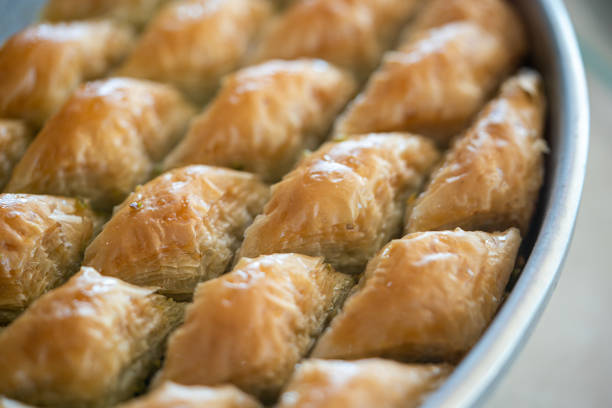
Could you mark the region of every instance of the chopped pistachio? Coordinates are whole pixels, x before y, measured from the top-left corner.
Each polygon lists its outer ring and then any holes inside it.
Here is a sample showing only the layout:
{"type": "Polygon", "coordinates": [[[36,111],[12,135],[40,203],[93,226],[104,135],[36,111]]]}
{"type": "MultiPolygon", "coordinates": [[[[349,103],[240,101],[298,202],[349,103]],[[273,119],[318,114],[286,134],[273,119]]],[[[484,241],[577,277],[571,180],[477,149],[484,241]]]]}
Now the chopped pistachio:
{"type": "Polygon", "coordinates": [[[90,208],[88,202],[83,199],[79,197],[77,197],[75,201],[75,207],[78,212],[86,210],[90,208]]]}
{"type": "Polygon", "coordinates": [[[140,201],[135,201],[129,204],[129,206],[134,210],[139,210],[143,208],[143,203],[140,201]]]}

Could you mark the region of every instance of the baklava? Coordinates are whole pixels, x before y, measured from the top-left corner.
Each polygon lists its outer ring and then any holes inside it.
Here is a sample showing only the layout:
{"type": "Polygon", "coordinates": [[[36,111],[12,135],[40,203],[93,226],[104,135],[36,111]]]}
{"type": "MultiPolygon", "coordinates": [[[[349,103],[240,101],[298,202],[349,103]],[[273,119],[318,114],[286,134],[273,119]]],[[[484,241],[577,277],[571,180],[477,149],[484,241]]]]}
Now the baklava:
{"type": "Polygon", "coordinates": [[[88,208],[87,203],[77,199],[61,197],[14,194],[0,194],[0,324],[9,322],[26,308],[30,303],[49,290],[67,280],[79,267],[83,252],[102,220],[88,208]]]}
{"type": "Polygon", "coordinates": [[[218,94],[202,113],[195,118],[186,137],[170,154],[165,161],[165,169],[192,164],[205,164],[228,167],[258,174],[266,181],[277,181],[293,166],[305,149],[314,148],[323,140],[335,116],[347,102],[355,90],[355,84],[350,75],[321,60],[307,60],[285,61],[275,60],[241,70],[226,77],[218,94]]]}
{"type": "Polygon", "coordinates": [[[108,21],[78,22],[63,24],[40,24],[24,29],[7,40],[0,50],[0,117],[24,119],[36,127],[41,127],[48,118],[59,109],[81,82],[102,76],[128,52],[133,42],[133,35],[130,30],[108,21]]]}
{"type": "Polygon", "coordinates": [[[530,46],[526,28],[510,0],[48,0],[41,22],[13,35],[0,50],[0,187],[7,191],[0,195],[0,326],[0,377],[0,406],[30,405],[55,408],[158,407],[415,407],[423,403],[480,340],[520,273],[533,241],[530,231],[544,175],[546,104],[542,78],[530,68],[519,69],[530,46]]]}
{"type": "Polygon", "coordinates": [[[147,81],[121,78],[114,78],[85,84],[76,91],[59,111],[49,120],[30,146],[14,170],[6,191],[10,192],[48,194],[83,197],[91,200],[94,208],[107,211],[120,202],[139,184],[145,182],[152,175],[154,167],[181,137],[194,111],[192,107],[184,101],[178,91],[168,86],[147,81]]]}
{"type": "Polygon", "coordinates": [[[10,177],[14,166],[20,160],[26,149],[30,141],[31,133],[26,125],[22,121],[12,120],[0,119],[0,192],[4,188],[10,177]]]}
{"type": "Polygon", "coordinates": [[[50,21],[64,21],[103,18],[109,18],[139,26],[144,25],[155,13],[159,7],[170,0],[48,0],[47,4],[43,12],[43,18],[50,21]]]}
{"type": "Polygon", "coordinates": [[[370,262],[358,286],[316,344],[311,356],[318,358],[338,358],[351,359],[382,356],[401,360],[432,362],[458,360],[474,345],[494,315],[503,298],[506,285],[514,268],[515,260],[521,240],[518,230],[514,228],[500,233],[471,232],[460,230],[410,234],[385,246],[370,262]]]}
{"type": "MultiPolygon", "coordinates": [[[[486,0],[487,7],[494,9],[501,21],[497,30],[491,30],[481,24],[482,19],[471,16],[444,19],[440,18],[441,25],[434,24],[432,16],[423,24],[430,28],[415,33],[396,50],[385,55],[381,66],[370,78],[365,88],[338,119],[335,126],[335,134],[346,135],[370,132],[409,131],[431,137],[445,146],[458,132],[462,131],[506,75],[514,69],[526,51],[524,28],[519,18],[504,0],[486,0]]],[[[444,4],[434,3],[429,6],[436,12],[452,14],[447,8],[459,7],[465,2],[474,4],[474,0],[455,0],[449,3],[443,0],[444,4]]]]}
{"type": "Polygon", "coordinates": [[[103,277],[90,267],[83,269],[62,286],[43,295],[6,329],[0,332],[0,394],[35,405],[62,407],[109,407],[144,389],[144,383],[158,362],[166,335],[181,321],[183,307],[149,289],[133,286],[111,277],[103,277]]]}
{"type": "Polygon", "coordinates": [[[504,83],[498,96],[488,104],[465,134],[455,144],[440,167],[434,174],[425,192],[413,203],[408,204],[406,232],[460,228],[478,230],[498,231],[511,227],[519,227],[525,236],[535,207],[544,172],[543,155],[548,149],[542,136],[544,122],[545,102],[541,78],[535,71],[524,70],[504,83]]]}
{"type": "Polygon", "coordinates": [[[239,246],[244,230],[260,212],[268,196],[268,187],[251,174],[225,169],[194,165],[168,172],[135,190],[115,211],[113,216],[86,251],[84,264],[95,268],[102,274],[116,277],[133,284],[160,288],[160,293],[179,299],[190,299],[198,282],[215,277],[225,272],[239,246]]]}
{"type": "Polygon", "coordinates": [[[295,2],[283,13],[271,22],[266,29],[251,58],[252,62],[278,58],[283,59],[295,59],[303,57],[320,58],[352,72],[362,79],[377,65],[383,52],[390,47],[397,34],[398,30],[412,14],[420,0],[311,0],[295,2]]]}
{"type": "Polygon", "coordinates": [[[354,361],[308,359],[299,364],[289,384],[280,397],[278,408],[368,408],[372,407],[385,408],[416,408],[425,400],[428,394],[436,389],[452,371],[449,365],[417,364],[401,364],[391,361],[379,359],[369,359],[354,361]]]}
{"type": "Polygon", "coordinates": [[[241,62],[254,37],[270,12],[268,0],[184,0],[171,2],[164,7],[149,24],[127,60],[117,73],[118,75],[150,79],[175,85],[194,100],[200,102],[206,101],[217,87],[221,77],[236,68],[241,62]]]}
{"type": "Polygon", "coordinates": [[[117,408],[200,408],[204,407],[209,408],[262,408],[262,405],[258,403],[256,399],[241,391],[235,387],[227,385],[218,387],[186,386],[181,385],[170,382],[166,382],[161,386],[147,395],[121,405],[117,408]]]}
{"type": "Polygon", "coordinates": [[[339,142],[328,142],[316,152],[302,160],[299,166],[272,188],[272,195],[263,212],[247,230],[239,255],[252,257],[263,254],[294,252],[323,257],[336,268],[344,272],[359,273],[367,261],[390,239],[400,234],[405,200],[419,189],[424,176],[439,157],[436,149],[430,141],[418,136],[397,133],[393,134],[371,134],[339,142]]]}
{"type": "Polygon", "coordinates": [[[413,37],[431,28],[438,27],[454,22],[465,21],[473,22],[493,34],[503,39],[504,43],[525,46],[526,38],[523,22],[510,2],[503,0],[428,0],[422,12],[413,24],[408,25],[402,41],[407,42],[411,41],[413,37]]]}
{"type": "Polygon", "coordinates": [[[248,392],[267,400],[273,398],[291,375],[294,366],[308,351],[330,315],[340,304],[353,284],[353,278],[335,271],[318,258],[295,254],[276,254],[253,259],[242,258],[232,272],[199,285],[194,296],[194,302],[187,309],[184,323],[170,338],[165,362],[157,381],[168,380],[187,385],[215,385],[231,383],[248,392]]]}

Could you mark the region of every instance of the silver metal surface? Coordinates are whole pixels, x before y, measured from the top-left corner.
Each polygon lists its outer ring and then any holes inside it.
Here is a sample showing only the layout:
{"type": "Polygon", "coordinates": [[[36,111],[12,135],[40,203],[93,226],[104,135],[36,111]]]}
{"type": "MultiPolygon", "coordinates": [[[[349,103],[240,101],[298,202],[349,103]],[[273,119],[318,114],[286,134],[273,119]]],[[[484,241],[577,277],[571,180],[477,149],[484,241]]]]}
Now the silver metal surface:
{"type": "MultiPolygon", "coordinates": [[[[539,221],[540,228],[536,232],[535,243],[521,276],[495,319],[479,342],[461,363],[447,382],[426,402],[425,407],[469,407],[481,404],[522,346],[538,319],[556,284],[571,238],[581,195],[586,166],[589,132],[589,114],[586,83],[581,57],[572,25],[561,0],[515,0],[528,23],[533,51],[533,64],[544,74],[549,100],[549,117],[547,135],[551,151],[548,162],[547,177],[543,195],[539,221]]],[[[0,0],[0,41],[34,19],[43,0],[0,0]]]]}
{"type": "Polygon", "coordinates": [[[586,167],[589,135],[589,113],[586,80],[580,53],[574,31],[563,3],[559,0],[515,0],[529,25],[533,54],[533,64],[545,75],[549,104],[549,117],[547,135],[551,149],[547,171],[547,179],[542,199],[541,225],[533,248],[521,276],[496,317],[482,338],[457,368],[449,380],[426,402],[425,407],[470,407],[482,404],[515,355],[522,347],[540,316],[559,278],[560,272],[572,235],[581,196],[586,167]]]}

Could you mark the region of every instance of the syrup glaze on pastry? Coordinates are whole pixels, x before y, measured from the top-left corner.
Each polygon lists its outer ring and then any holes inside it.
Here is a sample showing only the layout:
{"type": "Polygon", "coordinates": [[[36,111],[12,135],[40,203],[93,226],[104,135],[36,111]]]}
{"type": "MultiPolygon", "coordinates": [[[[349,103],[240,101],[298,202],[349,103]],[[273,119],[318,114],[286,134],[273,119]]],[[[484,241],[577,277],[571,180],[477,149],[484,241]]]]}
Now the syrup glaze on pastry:
{"type": "Polygon", "coordinates": [[[524,236],[527,232],[543,179],[543,155],[547,148],[542,136],[545,114],[545,100],[541,78],[532,70],[524,70],[504,84],[498,97],[488,104],[465,135],[457,141],[441,166],[432,176],[432,180],[426,190],[408,209],[407,232],[461,228],[473,230],[499,231],[514,226],[520,228],[524,236]]]}
{"type": "Polygon", "coordinates": [[[292,373],[294,366],[309,349],[330,315],[340,304],[353,284],[353,279],[346,275],[336,272],[317,258],[294,254],[277,254],[254,259],[242,258],[232,272],[202,283],[197,288],[193,303],[187,309],[185,322],[170,338],[165,364],[157,381],[168,380],[187,385],[211,385],[232,383],[244,390],[265,399],[273,398],[292,373]]]}
{"type": "Polygon", "coordinates": [[[108,407],[129,397],[142,388],[144,381],[159,358],[165,337],[181,320],[183,307],[148,289],[132,286],[114,278],[101,276],[93,268],[82,268],[80,272],[62,286],[42,296],[8,327],[0,332],[0,394],[35,405],[67,408],[74,407],[108,407]]]}
{"type": "Polygon", "coordinates": [[[229,167],[258,174],[266,181],[276,181],[291,169],[305,148],[314,148],[322,141],[335,116],[353,94],[355,87],[354,80],[348,75],[322,60],[298,60],[294,61],[271,61],[241,70],[226,77],[219,92],[203,113],[196,117],[186,137],[166,159],[165,168],[171,168],[191,164],[205,164],[229,167]]]}
{"type": "Polygon", "coordinates": [[[22,121],[0,119],[0,192],[9,180],[11,174],[14,166],[23,155],[30,141],[31,135],[27,126],[22,121]]]}
{"type": "Polygon", "coordinates": [[[0,117],[24,119],[36,127],[41,127],[46,119],[59,109],[64,102],[81,82],[101,76],[129,51],[133,38],[130,30],[107,21],[77,22],[66,24],[40,24],[22,30],[7,40],[0,50],[0,117]]]}
{"type": "Polygon", "coordinates": [[[95,268],[104,275],[110,275],[140,286],[151,286],[160,288],[160,293],[177,298],[190,298],[198,282],[216,277],[225,271],[239,246],[244,230],[260,212],[269,194],[268,187],[251,174],[226,169],[195,165],[178,169],[164,174],[137,189],[115,211],[113,216],[86,251],[84,264],[95,268]]]}
{"type": "Polygon", "coordinates": [[[335,317],[314,348],[312,356],[318,358],[343,358],[350,359],[379,356],[411,361],[455,361],[472,347],[490,322],[502,300],[505,288],[515,264],[515,260],[521,240],[518,230],[514,228],[501,233],[467,232],[461,230],[410,234],[385,246],[376,257],[371,260],[357,289],[347,300],[341,312],[335,317]]]}
{"type": "Polygon", "coordinates": [[[95,209],[109,210],[124,199],[139,184],[146,181],[152,173],[155,163],[164,156],[183,134],[193,110],[181,97],[179,92],[168,86],[140,80],[115,78],[88,83],[82,86],[74,93],[58,113],[51,118],[29,147],[15,169],[6,191],[84,197],[90,199],[95,209]]]}
{"type": "Polygon", "coordinates": [[[237,67],[241,61],[252,39],[265,19],[269,16],[271,7],[267,0],[187,0],[183,1],[169,2],[151,22],[132,53],[119,71],[118,75],[144,78],[172,84],[176,86],[196,101],[203,102],[209,98],[218,85],[221,77],[237,67]]]}
{"type": "Polygon", "coordinates": [[[391,238],[400,233],[404,203],[409,194],[418,191],[424,176],[439,157],[433,143],[421,137],[400,133],[394,134],[371,134],[340,142],[330,142],[302,161],[298,167],[272,188],[272,196],[263,212],[247,230],[239,255],[253,257],[258,255],[282,252],[293,252],[323,257],[336,268],[344,272],[359,273],[368,260],[391,238]]]}
{"type": "Polygon", "coordinates": [[[119,406],[116,408],[200,408],[204,407],[209,408],[263,408],[257,400],[233,386],[228,385],[217,387],[187,386],[177,384],[170,382],[163,383],[163,385],[144,396],[119,406]]]}
{"type": "Polygon", "coordinates": [[[310,359],[299,364],[291,380],[281,396],[278,408],[368,408],[372,407],[383,408],[415,408],[421,405],[428,394],[436,389],[450,373],[451,367],[447,365],[407,365],[381,359],[369,359],[354,361],[324,360],[310,359]]]}
{"type": "MultiPolygon", "coordinates": [[[[345,135],[369,132],[394,131],[410,131],[434,138],[442,145],[448,144],[451,138],[464,129],[505,76],[514,69],[526,51],[526,43],[524,29],[519,18],[504,0],[487,0],[488,7],[498,11],[501,28],[511,33],[490,30],[489,24],[485,27],[477,15],[473,20],[458,14],[457,21],[449,18],[450,22],[437,27],[432,16],[427,21],[432,27],[428,30],[417,31],[396,51],[388,53],[378,71],[373,74],[364,90],[338,119],[335,126],[335,133],[345,135]]],[[[448,7],[454,7],[471,0],[454,0],[448,7]]],[[[446,2],[438,8],[443,13],[446,9],[446,2]]],[[[444,19],[440,18],[440,23],[446,23],[444,19]]]]}
{"type": "Polygon", "coordinates": [[[62,283],[78,270],[83,252],[101,220],[82,202],[71,198],[14,194],[0,194],[0,324],[10,321],[25,309],[30,303],[49,290],[62,283]]]}
{"type": "Polygon", "coordinates": [[[429,29],[442,26],[450,23],[464,21],[472,22],[496,36],[502,39],[505,44],[512,44],[525,48],[527,39],[523,22],[510,2],[506,0],[429,0],[427,4],[414,23],[408,26],[402,40],[406,44],[422,33],[429,29]]]}
{"type": "Polygon", "coordinates": [[[260,61],[277,58],[284,59],[294,59],[302,57],[319,58],[355,73],[359,78],[364,78],[378,63],[383,52],[389,48],[401,25],[411,16],[419,2],[418,0],[308,0],[296,2],[273,21],[268,26],[254,53],[253,60],[260,61]]]}
{"type": "Polygon", "coordinates": [[[0,49],[0,118],[0,188],[8,192],[0,195],[0,326],[0,372],[0,407],[107,408],[202,406],[263,408],[262,403],[279,407],[417,407],[439,386],[483,334],[503,300],[523,233],[527,232],[543,177],[545,99],[539,75],[526,69],[504,83],[529,48],[525,28],[511,0],[48,0],[40,23],[14,35],[0,49]],[[182,327],[184,305],[178,300],[192,301],[182,327]],[[189,100],[204,109],[199,116],[189,100]],[[28,130],[40,132],[31,143],[28,130]]]}

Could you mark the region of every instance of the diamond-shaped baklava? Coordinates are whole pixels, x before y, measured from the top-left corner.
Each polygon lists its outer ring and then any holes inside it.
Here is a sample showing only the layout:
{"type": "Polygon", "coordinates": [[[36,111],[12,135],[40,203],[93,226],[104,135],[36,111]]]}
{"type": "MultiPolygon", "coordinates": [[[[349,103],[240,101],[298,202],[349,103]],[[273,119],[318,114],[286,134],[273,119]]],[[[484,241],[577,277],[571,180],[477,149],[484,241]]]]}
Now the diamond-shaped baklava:
{"type": "Polygon", "coordinates": [[[531,68],[520,68],[529,52],[528,31],[511,0],[48,0],[39,21],[10,37],[0,49],[0,189],[0,305],[0,371],[0,406],[65,408],[148,407],[418,407],[441,385],[488,328],[530,253],[529,230],[544,177],[546,98],[543,78],[531,68]]]}

